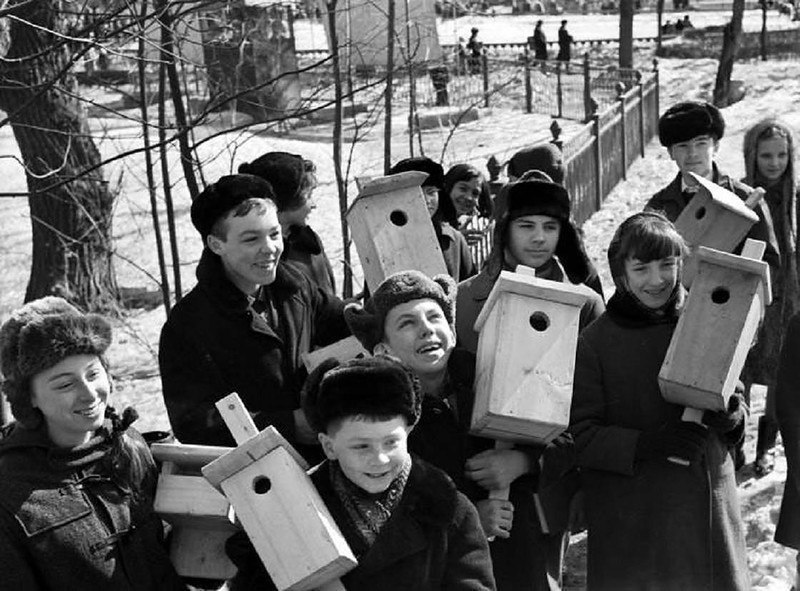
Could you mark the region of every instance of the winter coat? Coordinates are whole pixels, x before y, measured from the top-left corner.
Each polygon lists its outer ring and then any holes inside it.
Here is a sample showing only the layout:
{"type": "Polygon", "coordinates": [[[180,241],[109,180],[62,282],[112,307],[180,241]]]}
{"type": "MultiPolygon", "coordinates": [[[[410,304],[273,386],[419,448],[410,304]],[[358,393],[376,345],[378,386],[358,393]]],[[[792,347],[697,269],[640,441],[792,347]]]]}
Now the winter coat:
{"type": "Polygon", "coordinates": [[[548,60],[548,54],[546,37],[542,27],[538,26],[534,30],[533,39],[534,57],[538,60],[548,60]]]}
{"type": "Polygon", "coordinates": [[[284,260],[291,261],[308,277],[311,283],[319,287],[329,295],[336,295],[334,273],[330,262],[326,254],[321,240],[314,230],[307,226],[291,226],[288,236],[284,237],[284,250],[282,256],[284,260]]]}
{"type": "MultiPolygon", "coordinates": [[[[550,539],[560,546],[560,534],[567,529],[570,501],[577,487],[577,475],[574,471],[574,449],[569,441],[566,446],[543,449],[532,446],[521,446],[522,451],[530,454],[534,466],[542,455],[544,469],[520,477],[511,484],[509,499],[514,507],[514,518],[510,539],[495,539],[490,546],[498,590],[549,590],[548,569],[554,578],[560,577],[560,559],[556,566],[548,564],[550,539]],[[534,494],[538,494],[542,510],[550,535],[543,534],[541,521],[535,505],[534,494]]],[[[444,471],[452,478],[459,490],[474,502],[487,498],[488,492],[464,476],[464,467],[467,459],[480,452],[494,447],[494,440],[469,435],[469,430],[474,400],[475,355],[463,349],[454,349],[448,364],[447,386],[441,397],[424,395],[420,419],[409,437],[409,450],[444,471]]]]}
{"type": "MultiPolygon", "coordinates": [[[[760,219],[752,227],[746,237],[766,242],[766,248],[763,260],[770,265],[771,274],[780,273],[780,250],[773,227],[771,215],[763,200],[753,209],[760,219]]],[[[645,210],[661,211],[673,223],[688,204],[688,200],[683,196],[681,188],[681,175],[679,172],[675,179],[651,198],[645,206],[645,210]]],[[[750,187],[726,175],[714,163],[713,168],[713,182],[739,196],[742,200],[746,200],[752,191],[750,187]]],[[[743,240],[734,252],[739,253],[744,244],[743,240]]]]}
{"type": "Polygon", "coordinates": [[[796,314],[789,322],[781,353],[775,393],[777,417],[784,448],[787,465],[787,474],[775,538],[776,542],[795,549],[800,549],[800,314],[796,314]]]}
{"type": "MultiPolygon", "coordinates": [[[[371,546],[367,547],[348,516],[331,483],[327,467],[324,463],[312,474],[312,480],[358,561],[358,566],[340,579],[348,591],[384,591],[495,590],[487,541],[474,506],[442,471],[417,458],[413,458],[413,465],[399,504],[371,546]]],[[[240,569],[230,584],[231,591],[260,591],[275,589],[253,549],[231,557],[240,569]]]]}
{"type": "MultiPolygon", "coordinates": [[[[307,278],[290,263],[280,261],[275,282],[264,289],[272,299],[278,318],[277,334],[270,327],[252,322],[246,296],[226,277],[219,257],[206,249],[197,268],[198,285],[173,308],[161,333],[159,359],[164,399],[174,434],[181,443],[230,446],[234,443],[214,403],[231,392],[237,392],[260,430],[271,424],[292,444],[296,444],[293,411],[299,407],[299,393],[306,375],[300,355],[349,335],[343,316],[343,305],[340,300],[311,285],[307,278]]],[[[301,453],[309,453],[312,461],[320,458],[315,447],[297,446],[301,453]]]]}
{"type": "Polygon", "coordinates": [[[464,280],[475,275],[476,270],[469,247],[465,238],[462,233],[454,228],[446,222],[441,222],[436,233],[445,260],[445,264],[449,275],[457,282],[464,280]]]}
{"type": "Polygon", "coordinates": [[[556,59],[560,61],[571,61],[571,47],[573,42],[573,38],[566,29],[566,27],[562,25],[558,31],[558,39],[559,51],[556,59]]]}
{"type": "Polygon", "coordinates": [[[740,427],[723,441],[715,432],[709,431],[703,460],[687,468],[663,460],[635,461],[637,441],[643,431],[656,429],[666,422],[680,420],[684,407],[666,402],[660,392],[657,378],[678,319],[632,327],[607,312],[580,335],[577,353],[570,429],[574,435],[582,477],[588,532],[588,589],[621,591],[645,589],[704,590],[749,590],[743,523],[738,503],[734,467],[728,450],[744,433],[740,427]]]}
{"type": "MultiPolygon", "coordinates": [[[[86,445],[66,450],[54,447],[43,428],[31,430],[14,423],[7,437],[0,442],[0,577],[2,588],[20,591],[71,590],[114,591],[167,591],[185,588],[172,567],[163,537],[163,526],[152,506],[157,475],[154,462],[142,441],[142,461],[148,466],[149,476],[139,497],[134,497],[124,488],[116,484],[100,460],[111,449],[107,436],[97,436],[86,445]]],[[[129,427],[127,434],[141,442],[141,436],[129,427]]]]}

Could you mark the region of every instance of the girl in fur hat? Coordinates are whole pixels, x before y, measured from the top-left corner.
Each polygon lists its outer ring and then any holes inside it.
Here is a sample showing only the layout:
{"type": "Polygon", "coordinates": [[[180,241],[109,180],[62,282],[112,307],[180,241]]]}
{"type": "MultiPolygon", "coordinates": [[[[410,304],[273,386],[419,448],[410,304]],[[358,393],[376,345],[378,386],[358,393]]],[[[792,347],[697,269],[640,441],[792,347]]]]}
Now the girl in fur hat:
{"type": "Polygon", "coordinates": [[[792,131],[785,124],[773,118],[767,118],[757,123],[746,132],[743,147],[746,175],[743,181],[750,186],[766,188],[765,201],[771,216],[781,255],[780,266],[777,273],[773,268],[771,278],[774,297],[773,303],[769,306],[755,346],[749,353],[743,377],[747,387],[757,382],[768,386],[764,416],[759,417],[757,447],[754,468],[758,475],[766,474],[774,468],[773,450],[778,429],[774,398],[776,372],[781,343],[789,320],[794,313],[800,310],[800,296],[798,283],[797,236],[797,186],[794,171],[794,144],[792,131]]]}
{"type": "Polygon", "coordinates": [[[112,339],[110,324],[98,315],[84,315],[61,298],[48,297],[28,303],[13,313],[0,329],[0,367],[3,377],[2,390],[17,421],[6,427],[0,448],[0,561],[4,588],[24,590],[90,589],[94,591],[155,590],[185,589],[174,571],[164,545],[162,523],[152,509],[158,471],[143,438],[129,425],[138,417],[133,409],[126,409],[120,418],[109,405],[111,386],[104,354],[112,339]]]}

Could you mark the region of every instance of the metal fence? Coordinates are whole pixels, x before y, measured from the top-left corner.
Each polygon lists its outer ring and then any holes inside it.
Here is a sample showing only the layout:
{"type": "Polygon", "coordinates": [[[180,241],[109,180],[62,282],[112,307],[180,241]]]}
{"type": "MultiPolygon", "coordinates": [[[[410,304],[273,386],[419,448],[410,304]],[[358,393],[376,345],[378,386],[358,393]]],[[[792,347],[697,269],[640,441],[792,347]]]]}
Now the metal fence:
{"type": "MultiPolygon", "coordinates": [[[[700,29],[693,29],[687,31],[681,36],[670,42],[663,43],[658,52],[659,57],[694,58],[706,58],[719,59],[722,47],[723,32],[718,30],[711,31],[700,29]]],[[[795,28],[786,30],[767,30],[765,37],[764,55],[770,59],[795,59],[800,57],[800,29],[795,28]]],[[[736,55],[737,59],[755,59],[762,56],[762,42],[760,30],[750,32],[741,32],[739,40],[739,47],[736,55]]]]}

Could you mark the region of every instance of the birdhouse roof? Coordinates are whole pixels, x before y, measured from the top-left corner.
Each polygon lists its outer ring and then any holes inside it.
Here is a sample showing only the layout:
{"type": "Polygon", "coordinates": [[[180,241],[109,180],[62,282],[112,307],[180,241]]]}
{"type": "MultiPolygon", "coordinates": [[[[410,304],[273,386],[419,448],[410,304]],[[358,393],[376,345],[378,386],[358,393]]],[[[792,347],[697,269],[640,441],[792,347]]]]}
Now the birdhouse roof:
{"type": "Polygon", "coordinates": [[[409,171],[372,179],[365,183],[361,188],[358,195],[348,209],[345,215],[349,215],[352,210],[361,199],[377,195],[385,195],[411,187],[420,187],[422,183],[428,176],[428,174],[420,171],[409,171]]]}
{"type": "Polygon", "coordinates": [[[726,209],[734,212],[741,216],[750,220],[754,223],[759,221],[756,213],[745,204],[743,200],[734,193],[694,173],[689,172],[700,185],[704,193],[707,193],[715,203],[726,209]]]}
{"type": "Polygon", "coordinates": [[[764,305],[766,306],[770,304],[772,300],[771,285],[769,267],[766,262],[752,258],[735,255],[706,247],[700,246],[697,252],[698,262],[711,264],[737,270],[756,275],[760,278],[763,286],[764,294],[764,305]]]}
{"type": "Polygon", "coordinates": [[[581,286],[547,280],[524,274],[507,271],[502,271],[494,285],[481,312],[476,320],[474,328],[479,332],[500,297],[505,293],[513,293],[536,299],[554,302],[581,308],[588,299],[585,289],[581,286]]]}

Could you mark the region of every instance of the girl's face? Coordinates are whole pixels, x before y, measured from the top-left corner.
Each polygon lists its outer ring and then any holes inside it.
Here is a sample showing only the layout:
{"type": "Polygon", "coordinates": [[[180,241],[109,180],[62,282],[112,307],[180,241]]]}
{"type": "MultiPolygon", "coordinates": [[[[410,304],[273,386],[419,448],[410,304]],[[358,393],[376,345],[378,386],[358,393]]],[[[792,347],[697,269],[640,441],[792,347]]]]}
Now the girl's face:
{"type": "Polygon", "coordinates": [[[304,204],[297,208],[289,210],[282,211],[278,213],[278,218],[285,236],[289,233],[289,229],[293,226],[305,227],[308,223],[308,219],[313,210],[316,209],[316,203],[311,192],[309,191],[304,204]]]}
{"type": "Polygon", "coordinates": [[[108,374],[97,355],[72,355],[53,366],[35,375],[31,381],[31,399],[33,407],[38,408],[44,417],[50,439],[59,447],[72,447],[86,442],[103,423],[110,387],[108,374]]]}
{"type": "Polygon", "coordinates": [[[646,262],[632,257],[625,259],[625,279],[628,289],[642,304],[651,309],[657,309],[666,304],[678,282],[680,267],[680,258],[675,255],[646,262]]]}
{"type": "Polygon", "coordinates": [[[423,193],[426,203],[427,208],[431,217],[435,214],[438,209],[439,203],[439,190],[437,187],[428,185],[430,186],[423,186],[422,189],[423,193]]]}
{"type": "Polygon", "coordinates": [[[756,160],[759,174],[765,179],[770,182],[779,181],[787,169],[789,160],[788,143],[785,137],[774,136],[770,138],[763,139],[758,142],[756,160]]]}
{"type": "Polygon", "coordinates": [[[477,177],[469,180],[462,180],[455,183],[450,192],[450,197],[456,210],[458,216],[466,215],[471,216],[475,214],[481,193],[482,181],[482,177],[477,177]]]}

